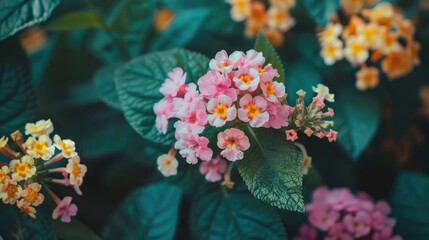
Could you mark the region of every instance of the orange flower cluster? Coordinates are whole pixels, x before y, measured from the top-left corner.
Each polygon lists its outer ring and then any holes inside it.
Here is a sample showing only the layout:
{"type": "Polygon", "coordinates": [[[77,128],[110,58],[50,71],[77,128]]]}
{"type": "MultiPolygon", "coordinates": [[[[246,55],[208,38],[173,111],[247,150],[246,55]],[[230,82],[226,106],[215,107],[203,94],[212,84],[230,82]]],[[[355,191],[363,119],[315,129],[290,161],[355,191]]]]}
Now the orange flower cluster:
{"type": "Polygon", "coordinates": [[[379,84],[379,68],[372,66],[367,66],[367,64],[375,64],[381,61],[381,66],[382,70],[387,76],[391,80],[401,77],[411,72],[415,65],[419,64],[418,53],[420,49],[420,44],[414,40],[415,26],[409,19],[405,19],[403,15],[399,12],[389,3],[384,2],[377,5],[371,9],[362,9],[359,15],[353,15],[345,27],[338,23],[331,22],[327,26],[319,35],[322,47],[321,55],[327,65],[331,65],[345,57],[352,64],[361,68],[356,74],[357,79],[356,86],[358,89],[363,90],[374,88],[379,84]]]}
{"type": "Polygon", "coordinates": [[[245,26],[245,35],[250,38],[255,37],[258,32],[263,32],[267,39],[276,47],[280,46],[284,42],[284,37],[282,33],[287,31],[295,25],[295,20],[290,13],[290,9],[296,5],[295,0],[270,0],[269,2],[268,11],[265,4],[256,0],[227,0],[231,5],[231,15],[234,21],[246,21],[245,26]]]}

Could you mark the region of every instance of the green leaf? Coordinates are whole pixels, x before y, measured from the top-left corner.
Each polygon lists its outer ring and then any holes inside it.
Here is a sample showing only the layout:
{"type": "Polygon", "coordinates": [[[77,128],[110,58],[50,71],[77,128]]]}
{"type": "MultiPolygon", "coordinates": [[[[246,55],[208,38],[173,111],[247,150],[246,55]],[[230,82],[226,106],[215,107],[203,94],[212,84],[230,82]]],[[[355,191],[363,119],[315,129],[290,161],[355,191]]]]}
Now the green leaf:
{"type": "Polygon", "coordinates": [[[305,33],[301,34],[296,35],[296,45],[301,54],[306,60],[317,68],[321,70],[325,70],[330,68],[324,63],[324,61],[320,55],[321,47],[320,48],[320,43],[317,37],[314,33],[305,33]]]}
{"type": "Polygon", "coordinates": [[[289,65],[286,69],[285,82],[286,90],[288,94],[287,96],[287,100],[290,104],[294,105],[296,100],[298,96],[296,93],[298,90],[302,89],[307,92],[305,99],[306,103],[310,102],[312,98],[315,94],[312,89],[312,86],[316,86],[318,84],[322,82],[322,77],[320,72],[310,63],[304,59],[300,59],[289,65]]]}
{"type": "Polygon", "coordinates": [[[244,154],[244,159],[237,162],[239,172],[250,191],[256,197],[273,206],[284,209],[295,211],[304,211],[304,202],[302,192],[302,183],[303,179],[302,168],[302,163],[303,157],[301,152],[296,148],[292,142],[286,140],[284,134],[280,131],[268,129],[253,129],[249,127],[246,134],[249,137],[251,146],[244,154]]]}
{"type": "Polygon", "coordinates": [[[125,64],[116,71],[115,79],[120,101],[127,120],[140,135],[144,138],[155,143],[170,146],[174,144],[175,140],[173,130],[171,125],[166,135],[158,132],[155,126],[155,115],[153,109],[154,104],[163,97],[159,90],[167,75],[174,67],[181,67],[187,74],[187,82],[195,82],[208,71],[208,58],[200,54],[181,49],[175,49],[169,51],[159,52],[148,54],[137,58],[125,64]]]}
{"type": "Polygon", "coordinates": [[[125,199],[122,203],[112,214],[106,226],[103,231],[103,239],[140,239],[144,240],[149,239],[173,239],[176,229],[181,194],[181,190],[175,186],[164,184],[156,184],[138,190],[125,199]]]}
{"type": "Polygon", "coordinates": [[[46,27],[47,30],[74,30],[88,28],[102,28],[103,24],[100,20],[96,12],[92,11],[79,11],[75,12],[69,13],[51,21],[46,27]]]}
{"type": "Polygon", "coordinates": [[[212,13],[212,9],[206,8],[193,8],[180,11],[176,14],[169,27],[157,37],[151,47],[152,51],[169,49],[177,47],[184,47],[196,37],[200,30],[204,25],[210,13],[212,13]],[[198,21],[194,20],[198,19],[198,21]]]}
{"type": "Polygon", "coordinates": [[[254,197],[246,191],[235,191],[229,192],[225,195],[218,191],[203,195],[197,198],[191,213],[191,229],[194,236],[198,239],[223,239],[227,240],[244,239],[277,239],[282,240],[287,239],[286,233],[282,223],[275,210],[254,197]]]}
{"type": "Polygon", "coordinates": [[[69,223],[64,223],[59,220],[54,220],[53,222],[53,226],[56,233],[61,239],[70,240],[79,240],[83,239],[88,240],[100,240],[101,238],[97,236],[97,234],[82,222],[76,219],[71,219],[73,220],[69,223]]]}
{"type": "MultiPolygon", "coordinates": [[[[36,220],[28,216],[23,216],[22,227],[22,232],[24,239],[39,240],[56,240],[57,238],[54,231],[51,221],[50,217],[46,211],[46,209],[42,210],[38,208],[37,216],[36,220]]],[[[17,214],[22,214],[21,212],[17,214]]]]}
{"type": "Polygon", "coordinates": [[[335,129],[339,132],[337,140],[340,145],[348,154],[352,159],[357,159],[370,142],[375,134],[376,133],[381,115],[381,111],[378,100],[374,93],[366,92],[365,93],[361,92],[351,85],[343,85],[338,86],[340,87],[333,92],[336,94],[335,98],[335,102],[332,107],[336,111],[333,120],[335,123],[335,129]]]}
{"type": "Polygon", "coordinates": [[[96,73],[93,78],[93,88],[102,101],[108,105],[116,109],[121,109],[121,105],[116,88],[115,79],[114,77],[116,69],[122,64],[120,63],[113,63],[99,69],[96,73]]]}
{"type": "Polygon", "coordinates": [[[30,76],[29,71],[28,60],[21,48],[18,41],[9,40],[1,44],[0,49],[1,54],[0,57],[0,135],[8,135],[18,129],[22,129],[27,122],[34,120],[36,108],[36,99],[34,89],[30,81],[30,76]]]}
{"type": "Polygon", "coordinates": [[[338,0],[322,0],[324,1],[316,0],[303,0],[304,5],[311,16],[318,26],[325,27],[333,13],[336,12],[340,5],[340,1],[338,0]]]}
{"type": "Polygon", "coordinates": [[[284,83],[285,79],[285,75],[284,68],[279,56],[274,48],[268,41],[262,33],[259,33],[255,42],[254,48],[255,50],[263,53],[263,54],[266,59],[266,63],[268,63],[272,64],[274,68],[278,70],[280,77],[279,77],[274,80],[279,82],[284,83]]]}
{"type": "Polygon", "coordinates": [[[423,240],[429,239],[429,176],[409,171],[402,171],[399,175],[394,188],[392,198],[392,203],[393,213],[397,221],[397,227],[398,231],[404,239],[423,240]]]}
{"type": "Polygon", "coordinates": [[[19,31],[34,24],[45,21],[50,15],[53,10],[60,2],[60,0],[0,0],[0,41],[8,37],[13,35],[19,31]]]}

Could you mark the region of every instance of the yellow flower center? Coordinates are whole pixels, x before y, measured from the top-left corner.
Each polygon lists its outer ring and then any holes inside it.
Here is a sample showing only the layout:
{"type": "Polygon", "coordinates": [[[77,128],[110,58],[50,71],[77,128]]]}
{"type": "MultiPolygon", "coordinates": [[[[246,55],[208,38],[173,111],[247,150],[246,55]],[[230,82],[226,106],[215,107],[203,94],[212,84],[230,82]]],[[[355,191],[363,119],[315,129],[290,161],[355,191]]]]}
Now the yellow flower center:
{"type": "Polygon", "coordinates": [[[26,201],[30,203],[32,203],[37,199],[39,194],[38,193],[38,192],[31,189],[30,189],[27,196],[23,199],[26,201]]]}
{"type": "Polygon", "coordinates": [[[222,120],[226,120],[227,116],[227,112],[228,108],[226,105],[222,104],[218,104],[214,109],[214,114],[219,116],[222,120]]]}
{"type": "Polygon", "coordinates": [[[384,39],[385,45],[389,47],[395,44],[396,43],[396,39],[395,36],[387,34],[384,39]]]}
{"type": "Polygon", "coordinates": [[[244,12],[247,8],[248,6],[247,1],[239,1],[235,3],[234,6],[235,7],[241,11],[244,12]]]}
{"type": "Polygon", "coordinates": [[[6,179],[6,175],[4,171],[0,170],[0,183],[4,184],[6,179]]]}
{"type": "Polygon", "coordinates": [[[5,191],[9,197],[14,197],[16,192],[17,192],[18,185],[12,184],[8,184],[5,191]]]}
{"type": "Polygon", "coordinates": [[[246,74],[242,75],[238,78],[246,84],[249,84],[252,80],[250,76],[248,75],[244,75],[246,74]]]}
{"type": "Polygon", "coordinates": [[[238,144],[235,138],[229,138],[225,140],[225,144],[227,148],[236,148],[237,144],[238,144]]]}
{"type": "Polygon", "coordinates": [[[377,34],[377,30],[373,28],[366,28],[363,33],[364,37],[369,41],[374,41],[375,37],[376,39],[377,34]]]}
{"type": "Polygon", "coordinates": [[[334,37],[334,31],[333,27],[328,27],[324,32],[323,34],[324,38],[328,39],[334,37]]]}
{"type": "Polygon", "coordinates": [[[337,50],[335,46],[331,45],[328,45],[325,49],[326,55],[330,56],[334,56],[337,50]]]}
{"type": "Polygon", "coordinates": [[[28,171],[30,170],[31,166],[31,164],[24,162],[20,163],[18,163],[15,167],[15,172],[22,177],[25,177],[26,176],[28,171]]]}
{"type": "Polygon", "coordinates": [[[260,114],[261,111],[259,107],[258,107],[254,104],[253,103],[249,103],[245,108],[246,112],[247,110],[248,116],[251,120],[252,119],[257,115],[260,114]]]}
{"type": "Polygon", "coordinates": [[[46,149],[48,146],[47,142],[39,141],[35,141],[32,146],[33,151],[37,153],[38,155],[42,155],[44,154],[46,149]]]}
{"type": "Polygon", "coordinates": [[[274,85],[270,82],[266,82],[268,83],[265,83],[266,91],[267,95],[274,95],[276,93],[274,85]]]}
{"type": "Polygon", "coordinates": [[[73,165],[73,169],[71,173],[71,174],[75,176],[75,177],[80,176],[81,172],[81,168],[78,163],[74,163],[73,165]]]}
{"type": "Polygon", "coordinates": [[[259,73],[264,73],[265,72],[265,68],[259,67],[259,73]]]}
{"type": "Polygon", "coordinates": [[[61,141],[60,146],[65,154],[69,155],[73,152],[72,151],[71,147],[67,144],[63,142],[62,143],[61,141]]]}
{"type": "Polygon", "coordinates": [[[31,127],[31,130],[35,131],[39,131],[40,127],[39,129],[39,126],[35,125],[31,127]]]}
{"type": "Polygon", "coordinates": [[[353,55],[358,55],[363,51],[364,51],[365,48],[364,48],[363,44],[358,43],[354,43],[353,45],[352,43],[351,50],[353,55]]]}

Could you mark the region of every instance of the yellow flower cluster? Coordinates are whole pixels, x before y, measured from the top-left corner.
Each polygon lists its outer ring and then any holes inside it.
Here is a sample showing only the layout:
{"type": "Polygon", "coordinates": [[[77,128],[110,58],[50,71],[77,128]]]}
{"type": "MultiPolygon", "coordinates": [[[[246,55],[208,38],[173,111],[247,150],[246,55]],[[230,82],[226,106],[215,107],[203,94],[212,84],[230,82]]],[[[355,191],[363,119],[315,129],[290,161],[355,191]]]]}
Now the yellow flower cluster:
{"type": "Polygon", "coordinates": [[[377,5],[371,9],[363,9],[359,11],[360,15],[353,15],[346,26],[332,22],[318,35],[322,46],[321,55],[327,65],[331,65],[345,57],[352,65],[362,68],[356,73],[357,80],[356,85],[358,89],[363,90],[374,88],[379,84],[379,71],[377,67],[366,66],[369,64],[375,64],[381,61],[381,66],[382,70],[387,76],[391,80],[401,77],[411,72],[415,65],[419,64],[418,53],[421,45],[413,39],[415,29],[414,24],[400,13],[389,3],[384,2],[377,5]]]}
{"type": "Polygon", "coordinates": [[[276,47],[281,45],[284,41],[284,37],[282,33],[287,31],[295,25],[295,20],[290,13],[290,9],[296,5],[295,0],[269,0],[268,11],[265,4],[259,1],[253,0],[227,0],[231,5],[231,15],[234,21],[246,21],[245,26],[245,35],[248,37],[255,37],[258,32],[263,32],[269,41],[276,47]]]}
{"type": "Polygon", "coordinates": [[[22,135],[18,130],[10,135],[14,143],[9,142],[9,138],[4,136],[0,138],[0,152],[11,160],[7,162],[0,161],[0,198],[4,204],[16,205],[22,212],[34,218],[36,217],[36,207],[40,205],[44,202],[45,196],[42,192],[43,188],[51,195],[54,193],[48,189],[48,184],[52,182],[61,184],[67,186],[72,185],[78,193],[81,194],[79,187],[83,183],[83,178],[87,170],[85,165],[80,164],[80,160],[75,150],[75,143],[67,138],[63,140],[57,135],[54,136],[54,143],[49,136],[54,130],[51,120],[41,120],[35,123],[28,123],[25,127],[25,134],[28,136],[25,142],[22,135]],[[47,167],[65,158],[68,159],[67,167],[51,169],[47,167]],[[50,173],[62,173],[62,179],[53,179],[50,173]],[[15,146],[20,151],[16,151],[13,147],[15,146]]]}

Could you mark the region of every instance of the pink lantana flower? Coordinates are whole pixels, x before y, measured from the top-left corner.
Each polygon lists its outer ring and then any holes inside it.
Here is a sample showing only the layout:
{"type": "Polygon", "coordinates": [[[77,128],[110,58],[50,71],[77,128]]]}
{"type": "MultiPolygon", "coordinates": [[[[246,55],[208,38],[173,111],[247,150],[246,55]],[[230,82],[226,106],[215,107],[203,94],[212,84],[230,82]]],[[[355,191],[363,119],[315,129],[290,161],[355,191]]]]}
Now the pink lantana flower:
{"type": "Polygon", "coordinates": [[[247,91],[246,90],[251,92],[255,91],[258,87],[260,81],[259,72],[257,68],[240,68],[234,75],[233,80],[237,88],[243,91],[247,91]]]}
{"type": "Polygon", "coordinates": [[[242,60],[241,66],[245,68],[254,68],[259,69],[265,63],[265,59],[262,52],[258,52],[253,49],[249,50],[248,50],[242,60]]]}
{"type": "Polygon", "coordinates": [[[210,69],[225,73],[229,73],[230,72],[240,64],[243,56],[243,53],[238,51],[233,52],[229,57],[227,53],[225,50],[222,50],[217,53],[216,52],[215,58],[210,60],[209,65],[210,69]]]}
{"type": "Polygon", "coordinates": [[[267,102],[262,96],[256,96],[254,99],[250,94],[246,94],[240,99],[239,103],[241,108],[238,111],[238,116],[241,121],[245,122],[249,122],[250,126],[256,128],[263,126],[267,122],[269,121],[269,115],[267,111],[266,113],[267,107],[267,102]]]}
{"type": "Polygon", "coordinates": [[[266,82],[261,82],[260,86],[263,92],[264,97],[270,102],[279,102],[279,99],[283,98],[285,95],[285,85],[282,83],[270,81],[264,81],[266,82]]]}
{"type": "Polygon", "coordinates": [[[336,141],[338,133],[338,132],[335,131],[331,129],[326,135],[326,138],[327,136],[329,142],[331,142],[336,141]]]}
{"type": "Polygon", "coordinates": [[[300,227],[299,232],[299,236],[297,237],[292,238],[292,240],[317,240],[317,229],[307,224],[304,224],[300,227]]]}
{"type": "Polygon", "coordinates": [[[192,164],[196,164],[199,158],[204,161],[208,161],[212,158],[213,152],[208,146],[209,141],[206,137],[202,137],[197,135],[188,134],[184,134],[175,144],[175,148],[180,150],[179,152],[183,158],[186,158],[187,163],[192,164]]]}
{"type": "Polygon", "coordinates": [[[309,220],[311,224],[320,229],[324,231],[328,231],[331,227],[333,227],[340,217],[340,216],[339,212],[331,210],[324,206],[320,206],[318,207],[313,209],[309,216],[309,220]]]}
{"type": "Polygon", "coordinates": [[[231,104],[233,103],[231,98],[225,95],[221,95],[216,99],[212,99],[208,102],[207,107],[208,112],[211,113],[208,117],[208,121],[212,126],[219,127],[224,126],[227,121],[231,121],[235,119],[237,115],[237,111],[235,106],[231,104]]]}
{"type": "Polygon", "coordinates": [[[239,160],[243,159],[244,155],[243,151],[249,149],[250,145],[249,139],[244,132],[238,129],[234,128],[224,130],[226,131],[219,133],[217,137],[218,141],[217,144],[220,149],[224,149],[222,150],[221,155],[228,160],[233,162],[239,160]]]}
{"type": "Polygon", "coordinates": [[[186,75],[180,67],[177,67],[167,74],[169,78],[165,79],[165,80],[160,89],[160,92],[166,97],[183,97],[183,96],[186,92],[185,87],[186,75]]]}
{"type": "Polygon", "coordinates": [[[191,103],[186,107],[183,108],[186,110],[178,112],[176,115],[180,120],[175,123],[174,126],[179,132],[183,132],[182,128],[186,128],[191,129],[195,128],[197,129],[201,129],[200,133],[204,129],[204,125],[207,123],[207,119],[208,117],[206,111],[205,104],[201,101],[193,101],[195,102],[191,103]]]}
{"type": "Polygon", "coordinates": [[[298,138],[297,132],[293,129],[289,129],[291,130],[287,130],[285,131],[286,135],[286,139],[291,141],[293,142],[297,140],[298,138]]]}
{"type": "Polygon", "coordinates": [[[335,210],[342,210],[346,208],[354,198],[354,197],[352,193],[349,189],[342,188],[338,188],[340,189],[333,189],[330,193],[330,194],[326,196],[325,201],[329,206],[335,210]]]}
{"type": "Polygon", "coordinates": [[[72,197],[64,197],[58,204],[57,202],[57,206],[54,210],[52,214],[52,218],[55,219],[56,219],[61,216],[61,221],[67,223],[71,222],[71,217],[76,216],[77,214],[78,209],[76,205],[71,203],[72,199],[72,197]]]}
{"type": "Polygon", "coordinates": [[[375,232],[373,236],[372,240],[400,240],[404,239],[400,236],[393,236],[393,229],[391,228],[386,228],[380,231],[375,232]]]}
{"type": "Polygon", "coordinates": [[[273,68],[271,64],[269,64],[264,67],[265,68],[259,67],[260,79],[262,82],[273,81],[274,78],[280,76],[278,73],[277,69],[273,68]]]}
{"type": "Polygon", "coordinates": [[[159,132],[166,133],[168,128],[168,120],[173,117],[174,117],[175,114],[174,107],[172,100],[168,98],[165,98],[155,104],[153,108],[156,115],[156,127],[159,132]]]}
{"type": "Polygon", "coordinates": [[[348,231],[354,235],[354,237],[358,238],[367,235],[371,230],[371,216],[365,211],[358,211],[354,216],[350,214],[346,215],[343,220],[345,226],[348,231]]]}
{"type": "Polygon", "coordinates": [[[232,88],[232,80],[217,71],[210,71],[201,77],[198,81],[198,85],[202,95],[208,99],[216,98],[220,95],[226,95],[230,97],[233,101],[237,101],[237,95],[236,90],[232,88]]]}
{"type": "Polygon", "coordinates": [[[196,84],[192,83],[191,83],[186,86],[186,94],[182,97],[184,98],[174,98],[173,101],[174,109],[177,118],[180,118],[187,115],[192,104],[196,102],[200,102],[202,101],[202,97],[197,89],[197,88],[196,84]]]}
{"type": "Polygon", "coordinates": [[[205,175],[205,179],[210,182],[216,182],[220,180],[221,180],[222,176],[221,174],[225,172],[227,166],[226,161],[222,159],[223,158],[219,156],[215,158],[210,160],[211,161],[204,162],[200,165],[199,170],[201,174],[205,175]]]}
{"type": "Polygon", "coordinates": [[[268,121],[263,125],[264,127],[268,128],[281,129],[279,128],[284,127],[288,126],[289,109],[289,105],[282,105],[278,102],[268,102],[267,111],[269,115],[269,121],[268,121]]]}
{"type": "Polygon", "coordinates": [[[329,230],[328,235],[329,236],[325,237],[325,240],[339,240],[337,239],[346,240],[353,240],[353,237],[346,231],[348,230],[344,228],[346,227],[340,222],[338,223],[337,223],[329,230]]]}

